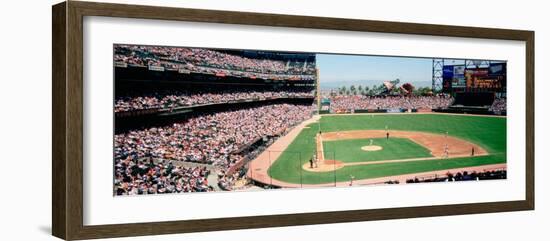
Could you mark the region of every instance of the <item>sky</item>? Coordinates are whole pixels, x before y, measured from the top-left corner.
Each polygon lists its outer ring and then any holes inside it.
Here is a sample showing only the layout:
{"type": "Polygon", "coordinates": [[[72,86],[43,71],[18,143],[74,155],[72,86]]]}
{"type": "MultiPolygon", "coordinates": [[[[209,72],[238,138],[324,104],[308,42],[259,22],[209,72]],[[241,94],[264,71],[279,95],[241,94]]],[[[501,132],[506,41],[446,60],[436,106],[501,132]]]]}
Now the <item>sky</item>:
{"type": "Polygon", "coordinates": [[[329,85],[333,85],[337,82],[347,83],[345,82],[372,81],[380,81],[393,80],[399,78],[401,83],[410,82],[410,83],[431,81],[432,77],[432,58],[392,57],[357,55],[316,54],[316,63],[320,73],[321,86],[325,83],[329,85]]]}

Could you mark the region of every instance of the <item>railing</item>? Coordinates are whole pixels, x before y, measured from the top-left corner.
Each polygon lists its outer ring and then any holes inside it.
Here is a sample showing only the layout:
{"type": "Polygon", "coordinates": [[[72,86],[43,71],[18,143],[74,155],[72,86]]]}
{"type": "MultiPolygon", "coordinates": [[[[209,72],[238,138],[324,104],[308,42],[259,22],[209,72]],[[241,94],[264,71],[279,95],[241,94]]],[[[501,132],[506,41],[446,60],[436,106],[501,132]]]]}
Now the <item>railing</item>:
{"type": "Polygon", "coordinates": [[[139,109],[124,111],[115,112],[117,117],[122,117],[142,115],[148,114],[161,113],[169,113],[171,112],[178,113],[184,110],[208,106],[228,104],[234,104],[252,102],[267,101],[271,100],[288,99],[311,99],[315,96],[293,96],[287,95],[285,96],[274,97],[264,98],[257,98],[234,100],[230,100],[203,104],[183,105],[173,106],[173,107],[168,104],[164,104],[163,106],[156,108],[143,109],[139,109]]]}
{"type": "Polygon", "coordinates": [[[269,73],[253,71],[246,71],[242,70],[221,68],[204,66],[199,66],[193,67],[196,69],[191,69],[183,67],[173,68],[169,66],[145,65],[136,65],[128,64],[124,62],[115,62],[114,65],[116,67],[123,68],[134,67],[147,68],[152,71],[162,72],[167,71],[175,71],[181,74],[189,74],[193,73],[200,74],[205,74],[214,75],[222,77],[224,76],[241,77],[250,78],[255,79],[255,78],[267,80],[315,80],[316,78],[315,73],[308,74],[306,73],[301,74],[287,73],[269,73]]]}

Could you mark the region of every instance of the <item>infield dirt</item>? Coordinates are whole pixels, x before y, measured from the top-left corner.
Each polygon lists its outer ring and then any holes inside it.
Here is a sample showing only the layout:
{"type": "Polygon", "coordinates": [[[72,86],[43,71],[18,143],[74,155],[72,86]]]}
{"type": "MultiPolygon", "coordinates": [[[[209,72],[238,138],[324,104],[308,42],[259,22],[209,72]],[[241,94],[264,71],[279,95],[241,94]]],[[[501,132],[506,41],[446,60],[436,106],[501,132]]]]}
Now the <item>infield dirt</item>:
{"type": "Polygon", "coordinates": [[[389,160],[359,162],[347,163],[337,160],[326,160],[323,155],[319,155],[318,164],[316,168],[310,168],[309,164],[304,164],[303,168],[308,171],[315,172],[326,172],[352,165],[366,165],[387,163],[404,162],[424,160],[430,160],[446,158],[455,158],[472,156],[472,148],[474,156],[483,156],[489,154],[486,150],[475,144],[462,139],[450,136],[423,132],[388,130],[356,130],[352,131],[343,131],[323,133],[316,138],[318,151],[319,153],[323,153],[323,141],[333,141],[355,139],[386,138],[386,134],[389,133],[391,138],[406,138],[428,149],[433,157],[428,158],[424,157],[420,158],[416,158],[389,160]]]}

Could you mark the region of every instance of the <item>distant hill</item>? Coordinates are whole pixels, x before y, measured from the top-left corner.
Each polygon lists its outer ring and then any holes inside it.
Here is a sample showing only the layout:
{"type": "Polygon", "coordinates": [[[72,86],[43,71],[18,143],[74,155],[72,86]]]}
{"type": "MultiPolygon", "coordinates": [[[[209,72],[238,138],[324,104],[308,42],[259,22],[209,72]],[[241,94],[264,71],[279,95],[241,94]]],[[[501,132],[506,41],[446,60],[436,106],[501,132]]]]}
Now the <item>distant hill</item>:
{"type": "MultiPolygon", "coordinates": [[[[324,82],[321,80],[320,86],[322,90],[327,90],[336,89],[343,86],[350,87],[348,86],[354,85],[357,87],[358,85],[371,87],[374,85],[379,85],[383,83],[383,80],[366,80],[346,81],[342,81],[324,82]]],[[[432,83],[430,82],[432,81],[418,81],[416,82],[409,82],[413,85],[417,88],[422,87],[430,87],[432,83]]],[[[400,84],[407,83],[408,81],[401,80],[400,84]]]]}

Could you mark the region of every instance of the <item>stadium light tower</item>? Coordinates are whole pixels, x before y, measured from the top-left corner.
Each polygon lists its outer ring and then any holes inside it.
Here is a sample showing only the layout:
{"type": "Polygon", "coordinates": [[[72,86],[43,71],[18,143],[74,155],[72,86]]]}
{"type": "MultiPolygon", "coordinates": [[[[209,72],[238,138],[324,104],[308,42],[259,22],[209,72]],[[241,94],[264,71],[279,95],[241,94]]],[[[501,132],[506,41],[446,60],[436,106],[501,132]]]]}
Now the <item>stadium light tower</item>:
{"type": "Polygon", "coordinates": [[[317,114],[319,114],[319,111],[321,107],[321,96],[320,81],[320,74],[319,68],[316,68],[315,81],[316,94],[317,110],[317,114]]]}
{"type": "Polygon", "coordinates": [[[432,91],[435,92],[442,90],[443,74],[444,59],[440,58],[433,58],[432,61],[432,91]]]}

